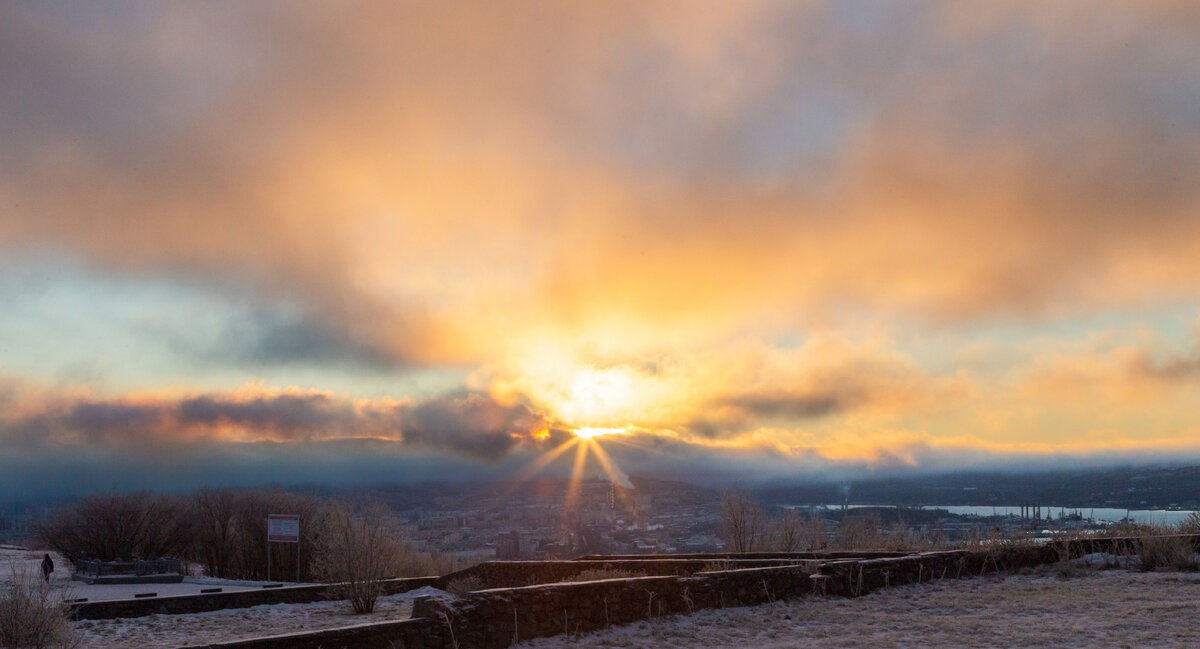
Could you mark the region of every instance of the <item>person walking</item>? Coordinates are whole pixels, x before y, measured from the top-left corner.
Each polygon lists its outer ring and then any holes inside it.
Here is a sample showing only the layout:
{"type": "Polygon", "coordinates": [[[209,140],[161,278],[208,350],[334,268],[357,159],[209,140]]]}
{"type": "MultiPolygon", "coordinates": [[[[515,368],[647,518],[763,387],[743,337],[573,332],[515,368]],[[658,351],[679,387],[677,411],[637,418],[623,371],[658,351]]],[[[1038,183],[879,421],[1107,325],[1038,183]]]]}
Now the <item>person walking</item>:
{"type": "Polygon", "coordinates": [[[48,584],[50,581],[50,576],[54,570],[54,562],[48,553],[46,553],[41,563],[41,569],[45,580],[48,584]]]}

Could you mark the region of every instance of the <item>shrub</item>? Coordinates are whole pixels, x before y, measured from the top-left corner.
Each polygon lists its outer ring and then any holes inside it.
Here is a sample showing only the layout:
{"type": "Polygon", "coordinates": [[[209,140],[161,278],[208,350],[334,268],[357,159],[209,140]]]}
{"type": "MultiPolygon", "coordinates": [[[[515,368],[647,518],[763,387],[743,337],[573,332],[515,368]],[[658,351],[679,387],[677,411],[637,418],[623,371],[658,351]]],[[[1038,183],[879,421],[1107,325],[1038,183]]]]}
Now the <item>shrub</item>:
{"type": "Polygon", "coordinates": [[[182,499],[143,491],[124,494],[112,493],[90,497],[57,510],[37,525],[35,531],[40,545],[57,551],[63,556],[73,559],[130,560],[136,558],[155,558],[180,554],[188,545],[193,532],[189,529],[190,519],[183,515],[185,504],[182,499]]]}
{"type": "Polygon", "coordinates": [[[881,549],[884,545],[881,530],[883,524],[880,515],[876,512],[869,512],[865,514],[846,516],[839,525],[836,532],[834,542],[839,549],[848,550],[872,550],[881,549]]]}
{"type": "Polygon", "coordinates": [[[1193,535],[1200,534],[1200,512],[1192,512],[1184,520],[1179,523],[1179,532],[1183,534],[1189,534],[1193,535]]]}
{"type": "Polygon", "coordinates": [[[324,579],[338,583],[339,594],[349,600],[355,614],[371,613],[383,591],[383,581],[395,576],[406,547],[399,536],[399,527],[384,505],[376,503],[364,505],[354,512],[339,505],[331,506],[326,516],[325,527],[317,548],[317,574],[324,579]]]}
{"type": "Polygon", "coordinates": [[[721,538],[725,541],[729,550],[738,553],[760,551],[767,534],[767,522],[761,508],[745,490],[724,492],[719,512],[722,521],[719,528],[721,538]]]}
{"type": "Polygon", "coordinates": [[[50,586],[39,576],[33,577],[13,566],[13,580],[8,585],[0,585],[0,647],[16,647],[34,649],[72,649],[80,646],[79,639],[74,636],[67,609],[61,602],[61,597],[54,594],[50,586]]]}
{"type": "Polygon", "coordinates": [[[1141,571],[1150,571],[1162,569],[1195,571],[1198,567],[1195,553],[1190,539],[1179,536],[1146,536],[1138,539],[1137,543],[1141,571]]]}

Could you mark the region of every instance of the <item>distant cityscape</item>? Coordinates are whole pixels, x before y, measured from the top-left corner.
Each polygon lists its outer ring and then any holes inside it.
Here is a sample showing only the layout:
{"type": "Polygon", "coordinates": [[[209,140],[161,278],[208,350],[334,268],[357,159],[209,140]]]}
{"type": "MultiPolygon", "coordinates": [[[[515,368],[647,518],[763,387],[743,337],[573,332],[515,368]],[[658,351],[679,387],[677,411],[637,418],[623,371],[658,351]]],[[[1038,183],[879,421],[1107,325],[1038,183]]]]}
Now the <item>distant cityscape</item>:
{"type": "MultiPolygon", "coordinates": [[[[715,552],[727,549],[720,535],[722,490],[673,481],[633,477],[631,489],[597,476],[581,481],[574,490],[566,480],[542,479],[526,482],[393,484],[353,488],[310,486],[296,490],[350,499],[366,496],[385,503],[399,519],[404,535],[419,550],[454,558],[463,564],[491,559],[561,559],[593,554],[645,554],[715,552]]],[[[1018,475],[976,474],[910,477],[802,485],[761,487],[750,492],[772,518],[784,507],[796,508],[807,516],[822,518],[826,532],[833,535],[844,518],[872,511],[889,528],[900,522],[952,541],[979,529],[1036,529],[1046,525],[1068,528],[1100,526],[1101,520],[1092,520],[1097,508],[1106,508],[1110,521],[1126,510],[1196,510],[1200,491],[1200,467],[1126,468],[1018,475]]],[[[0,502],[0,543],[29,539],[35,523],[62,500],[29,503],[0,502]]]]}

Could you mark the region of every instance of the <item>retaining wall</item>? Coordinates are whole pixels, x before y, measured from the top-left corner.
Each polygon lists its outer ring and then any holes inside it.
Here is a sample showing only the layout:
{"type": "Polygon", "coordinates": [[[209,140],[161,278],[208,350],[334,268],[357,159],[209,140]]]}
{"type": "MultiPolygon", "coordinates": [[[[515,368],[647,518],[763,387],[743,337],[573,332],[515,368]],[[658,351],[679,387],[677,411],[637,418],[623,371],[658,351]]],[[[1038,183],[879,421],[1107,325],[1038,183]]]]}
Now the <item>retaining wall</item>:
{"type": "Polygon", "coordinates": [[[425,619],[411,619],[399,621],[365,624],[312,632],[279,635],[253,639],[191,646],[182,649],[435,649],[454,647],[453,642],[443,636],[447,631],[446,627],[436,625],[425,619]]]}
{"type": "Polygon", "coordinates": [[[715,567],[731,568],[780,566],[787,565],[807,565],[815,568],[816,561],[791,558],[740,558],[716,557],[701,559],[666,557],[651,557],[638,559],[570,560],[552,561],[490,561],[440,577],[434,586],[444,589],[457,579],[477,578],[484,584],[483,588],[510,588],[569,581],[588,570],[621,570],[651,576],[686,576],[715,567]]]}
{"type": "MultiPolygon", "coordinates": [[[[186,648],[237,649],[496,649],[535,637],[582,632],[669,614],[690,613],[696,609],[751,605],[812,593],[827,596],[857,597],[886,587],[1019,569],[1059,561],[1062,557],[1135,548],[1136,538],[1070,540],[1043,545],[999,544],[977,551],[956,550],[897,556],[893,553],[872,553],[871,557],[846,559],[826,554],[831,560],[819,563],[798,560],[790,553],[785,565],[751,567],[711,572],[502,588],[477,591],[452,602],[418,599],[411,620],[186,648]]],[[[543,562],[490,562],[507,566],[495,574],[503,576],[519,567],[531,568],[534,563],[612,564],[627,570],[627,558],[609,561],[543,562]]],[[[652,559],[658,570],[677,565],[665,559],[652,559]]],[[[1185,536],[1200,549],[1200,536],[1185,536]]],[[[713,555],[702,555],[703,563],[711,563],[713,555]]],[[[556,565],[548,573],[567,569],[556,565]]]]}
{"type": "MultiPolygon", "coordinates": [[[[205,612],[225,609],[244,608],[266,604],[295,603],[306,603],[342,599],[335,584],[285,586],[278,588],[233,591],[218,593],[184,595],[124,600],[85,602],[73,606],[72,613],[76,619],[101,619],[142,617],[153,614],[176,614],[205,612]]],[[[388,595],[404,592],[433,584],[438,577],[389,579],[384,584],[384,592],[388,595]]]]}
{"type": "Polygon", "coordinates": [[[875,550],[859,550],[857,551],[813,551],[791,552],[748,552],[660,554],[594,555],[586,555],[572,561],[617,560],[641,560],[688,559],[714,561],[733,559],[739,560],[762,559],[821,560],[855,558],[878,558],[908,556],[911,552],[875,550]]]}

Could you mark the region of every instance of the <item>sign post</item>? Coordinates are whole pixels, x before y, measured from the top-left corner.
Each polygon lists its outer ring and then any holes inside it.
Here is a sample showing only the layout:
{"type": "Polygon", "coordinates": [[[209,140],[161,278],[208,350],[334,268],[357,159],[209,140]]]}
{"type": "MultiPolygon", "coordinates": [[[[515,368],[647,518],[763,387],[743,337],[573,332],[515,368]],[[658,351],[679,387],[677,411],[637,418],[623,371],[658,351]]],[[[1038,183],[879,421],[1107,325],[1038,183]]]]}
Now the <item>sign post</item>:
{"type": "Polygon", "coordinates": [[[299,523],[300,517],[297,515],[269,514],[267,522],[268,540],[267,550],[268,566],[267,576],[269,582],[271,578],[271,543],[296,543],[296,581],[300,582],[299,523]]]}

